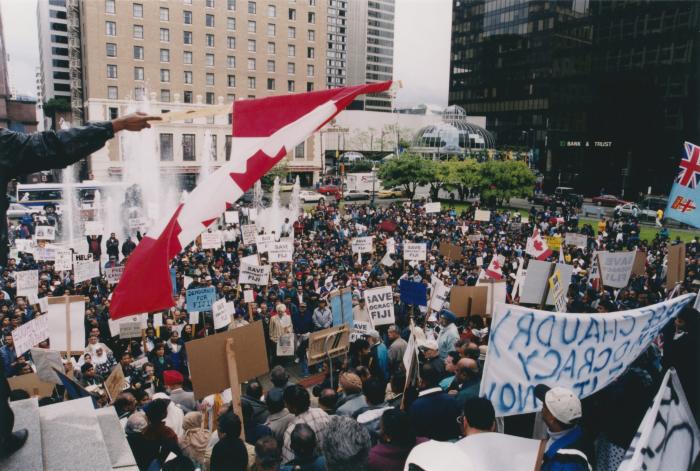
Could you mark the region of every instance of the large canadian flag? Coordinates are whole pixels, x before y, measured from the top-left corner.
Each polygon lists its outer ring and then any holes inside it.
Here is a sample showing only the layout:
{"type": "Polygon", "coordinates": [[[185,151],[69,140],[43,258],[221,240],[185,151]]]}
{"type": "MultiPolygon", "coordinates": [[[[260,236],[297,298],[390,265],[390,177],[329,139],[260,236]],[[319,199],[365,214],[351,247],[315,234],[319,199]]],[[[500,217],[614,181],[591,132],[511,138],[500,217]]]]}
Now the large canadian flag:
{"type": "Polygon", "coordinates": [[[503,277],[502,268],[506,258],[502,255],[498,255],[493,257],[489,265],[485,271],[485,274],[490,278],[497,280],[501,280],[503,277]]]}
{"type": "Polygon", "coordinates": [[[236,101],[233,106],[233,129],[230,161],[208,177],[190,193],[185,201],[178,206],[173,214],[149,230],[129,258],[122,276],[114,292],[110,309],[110,318],[115,319],[138,313],[160,311],[174,305],[169,267],[169,262],[200,234],[209,227],[260,178],[291,151],[351,103],[360,94],[386,92],[392,85],[391,81],[379,83],[267,98],[236,101]]]}
{"type": "Polygon", "coordinates": [[[539,260],[546,260],[552,253],[548,246],[546,242],[542,237],[537,227],[535,227],[531,238],[527,238],[526,253],[539,260]]]}

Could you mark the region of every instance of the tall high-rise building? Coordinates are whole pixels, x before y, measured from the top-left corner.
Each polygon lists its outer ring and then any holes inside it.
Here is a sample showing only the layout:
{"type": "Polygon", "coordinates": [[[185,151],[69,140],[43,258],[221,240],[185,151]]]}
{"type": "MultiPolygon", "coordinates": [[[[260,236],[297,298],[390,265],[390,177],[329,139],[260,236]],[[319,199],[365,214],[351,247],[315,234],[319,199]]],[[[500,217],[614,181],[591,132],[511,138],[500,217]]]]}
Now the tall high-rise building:
{"type": "Polygon", "coordinates": [[[37,21],[39,38],[41,97],[46,101],[52,98],[63,98],[69,103],[71,94],[70,87],[68,35],[68,24],[66,4],[66,0],[42,0],[37,3],[37,21]]]}
{"type": "Polygon", "coordinates": [[[667,192],[685,139],[696,140],[700,135],[700,124],[696,105],[700,56],[691,52],[699,48],[700,4],[690,1],[649,2],[645,1],[569,0],[453,0],[453,13],[449,103],[463,106],[468,113],[486,115],[488,129],[496,134],[500,145],[531,147],[536,165],[542,170],[549,185],[566,184],[588,193],[604,191],[634,195],[651,187],[656,194],[667,192]]]}
{"type": "Polygon", "coordinates": [[[327,88],[342,87],[347,85],[347,53],[348,49],[347,34],[347,8],[348,0],[328,0],[327,37],[326,66],[327,84],[327,88]]]}

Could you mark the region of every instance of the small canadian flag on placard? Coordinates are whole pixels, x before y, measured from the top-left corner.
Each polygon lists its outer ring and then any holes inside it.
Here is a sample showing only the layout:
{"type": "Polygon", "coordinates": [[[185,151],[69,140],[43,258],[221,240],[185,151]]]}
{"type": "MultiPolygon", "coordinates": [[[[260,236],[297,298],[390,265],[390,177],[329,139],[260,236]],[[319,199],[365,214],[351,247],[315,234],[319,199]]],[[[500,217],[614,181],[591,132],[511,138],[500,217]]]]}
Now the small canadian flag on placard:
{"type": "Polygon", "coordinates": [[[528,238],[526,248],[526,253],[539,260],[546,260],[550,256],[552,252],[549,248],[546,242],[542,237],[539,232],[536,226],[533,232],[532,237],[528,238]]]}

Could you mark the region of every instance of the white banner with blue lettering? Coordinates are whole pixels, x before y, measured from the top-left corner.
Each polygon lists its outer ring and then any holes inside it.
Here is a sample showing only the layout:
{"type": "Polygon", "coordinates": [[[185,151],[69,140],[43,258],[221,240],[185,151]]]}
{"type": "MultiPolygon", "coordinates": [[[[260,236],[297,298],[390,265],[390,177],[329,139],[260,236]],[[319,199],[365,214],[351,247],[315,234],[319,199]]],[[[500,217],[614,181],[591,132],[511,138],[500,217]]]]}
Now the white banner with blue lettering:
{"type": "Polygon", "coordinates": [[[664,302],[634,310],[597,314],[580,314],[549,312],[500,303],[496,307],[493,317],[480,391],[480,395],[490,399],[498,417],[535,412],[541,408],[541,402],[535,398],[534,389],[537,384],[567,387],[583,398],[603,388],[623,373],[626,369],[650,344],[660,331],[679,311],[693,300],[696,294],[687,294],[664,302]]]}

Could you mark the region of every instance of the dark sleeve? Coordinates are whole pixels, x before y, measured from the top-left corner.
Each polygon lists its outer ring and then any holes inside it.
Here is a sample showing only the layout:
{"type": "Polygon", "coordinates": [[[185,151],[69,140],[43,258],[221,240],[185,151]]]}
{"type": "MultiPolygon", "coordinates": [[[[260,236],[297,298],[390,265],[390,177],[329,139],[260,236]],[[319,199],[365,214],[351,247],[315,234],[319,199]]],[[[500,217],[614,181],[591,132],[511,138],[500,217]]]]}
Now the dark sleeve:
{"type": "Polygon", "coordinates": [[[25,134],[11,131],[7,129],[0,129],[0,170],[10,178],[23,174],[52,169],[63,168],[84,158],[103,147],[106,141],[115,135],[110,121],[100,122],[90,123],[85,126],[73,128],[56,132],[52,131],[40,132],[32,134],[25,134]]]}

